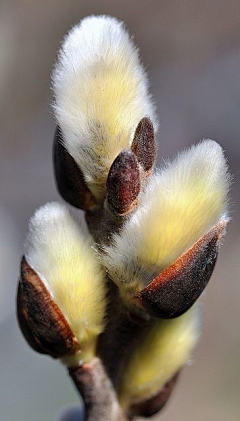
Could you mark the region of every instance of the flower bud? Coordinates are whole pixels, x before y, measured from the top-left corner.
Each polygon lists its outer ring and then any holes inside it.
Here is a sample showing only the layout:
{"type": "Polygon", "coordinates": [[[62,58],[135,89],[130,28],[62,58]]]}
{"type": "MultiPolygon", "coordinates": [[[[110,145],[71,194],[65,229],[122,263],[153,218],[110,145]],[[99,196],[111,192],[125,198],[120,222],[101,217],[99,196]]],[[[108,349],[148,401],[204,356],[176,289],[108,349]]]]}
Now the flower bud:
{"type": "Polygon", "coordinates": [[[140,190],[140,177],[137,159],[132,151],[123,150],[114,161],[110,169],[107,181],[107,193],[108,203],[111,208],[116,212],[121,215],[126,214],[130,212],[136,207],[140,190]]]}
{"type": "Polygon", "coordinates": [[[177,374],[190,358],[193,350],[197,343],[199,338],[199,310],[194,306],[193,308],[180,317],[172,320],[154,320],[127,359],[124,365],[124,369],[118,386],[120,402],[127,411],[130,416],[137,415],[147,416],[152,415],[160,410],[170,395],[176,381],[177,374]]]}
{"type": "Polygon", "coordinates": [[[131,148],[137,157],[138,161],[141,165],[145,172],[148,176],[155,162],[156,156],[156,145],[154,137],[154,130],[153,125],[149,117],[143,117],[139,123],[135,131],[134,137],[131,148]]]}
{"type": "Polygon", "coordinates": [[[156,127],[156,120],[151,98],[148,92],[148,84],[146,75],[140,61],[137,49],[122,23],[109,16],[92,16],[84,19],[70,31],[63,42],[53,74],[53,88],[55,96],[54,112],[58,123],[63,133],[64,146],[82,171],[87,184],[94,196],[99,200],[104,200],[106,192],[106,181],[110,166],[116,157],[123,149],[131,147],[133,132],[139,122],[145,115],[149,116],[156,127]]]}
{"type": "Polygon", "coordinates": [[[105,247],[101,256],[102,261],[111,278],[118,286],[122,297],[128,305],[144,306],[153,315],[159,317],[175,317],[187,310],[199,296],[205,287],[211,275],[216,259],[218,250],[228,221],[227,210],[227,194],[229,189],[230,179],[222,149],[216,142],[208,140],[202,142],[179,155],[172,164],[168,164],[163,170],[153,176],[140,200],[138,208],[134,214],[127,220],[122,230],[114,235],[110,245],[105,247]]]}
{"type": "Polygon", "coordinates": [[[60,358],[69,366],[74,366],[92,359],[95,354],[97,336],[103,331],[106,305],[105,290],[105,276],[91,248],[91,239],[82,235],[77,224],[66,207],[57,203],[50,203],[37,210],[29,224],[29,231],[26,242],[18,295],[18,312],[19,322],[25,336],[31,346],[37,351],[49,354],[56,358],[60,358]]]}

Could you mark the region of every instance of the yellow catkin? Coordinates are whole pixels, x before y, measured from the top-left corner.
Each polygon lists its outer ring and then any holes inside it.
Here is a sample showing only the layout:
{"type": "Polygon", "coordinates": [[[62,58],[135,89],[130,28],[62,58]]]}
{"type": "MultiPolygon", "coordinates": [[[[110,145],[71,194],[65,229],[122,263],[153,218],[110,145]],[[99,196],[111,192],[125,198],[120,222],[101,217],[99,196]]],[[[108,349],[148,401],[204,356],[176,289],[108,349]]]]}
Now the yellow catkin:
{"type": "Polygon", "coordinates": [[[138,345],[133,353],[129,358],[124,368],[124,373],[120,383],[119,391],[120,401],[124,407],[128,407],[129,405],[149,398],[161,391],[164,386],[178,371],[187,362],[191,355],[191,353],[197,342],[199,337],[199,313],[198,309],[194,307],[182,316],[178,318],[170,320],[156,320],[147,333],[138,345]]]}
{"type": "Polygon", "coordinates": [[[82,350],[81,359],[85,360],[91,358],[94,352],[96,336],[102,332],[104,325],[104,319],[106,304],[104,274],[91,247],[91,239],[83,236],[78,225],[66,207],[57,203],[49,203],[38,210],[30,221],[29,232],[26,243],[26,260],[37,273],[45,284],[66,319],[79,342],[82,350]]]}

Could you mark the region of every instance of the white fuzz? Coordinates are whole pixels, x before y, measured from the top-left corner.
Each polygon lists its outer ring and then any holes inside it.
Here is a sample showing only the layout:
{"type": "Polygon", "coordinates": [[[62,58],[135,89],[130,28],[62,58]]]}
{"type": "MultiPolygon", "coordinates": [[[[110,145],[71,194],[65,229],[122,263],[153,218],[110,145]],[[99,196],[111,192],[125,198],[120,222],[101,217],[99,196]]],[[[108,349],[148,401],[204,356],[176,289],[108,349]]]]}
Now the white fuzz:
{"type": "Polygon", "coordinates": [[[41,207],[30,220],[28,233],[25,246],[25,259],[32,268],[38,274],[71,327],[73,332],[80,343],[82,349],[97,335],[102,332],[104,323],[103,322],[105,311],[105,287],[104,274],[91,248],[91,242],[90,238],[86,238],[81,234],[78,223],[73,218],[66,206],[53,202],[41,207]]]}
{"type": "Polygon", "coordinates": [[[144,195],[138,209],[123,229],[119,235],[115,235],[111,246],[105,248],[101,258],[104,265],[112,278],[119,286],[124,288],[125,292],[130,289],[133,293],[137,292],[155,276],[172,263],[223,218],[227,218],[226,214],[227,204],[227,195],[229,188],[230,178],[227,171],[227,166],[222,149],[215,141],[205,140],[200,143],[181,153],[172,163],[167,165],[162,171],[154,175],[144,195]]]}
{"type": "Polygon", "coordinates": [[[192,352],[198,341],[200,334],[199,310],[195,306],[182,316],[175,319],[167,320],[156,320],[131,355],[125,365],[124,374],[120,384],[120,401],[125,407],[142,400],[146,400],[159,393],[164,386],[186,363],[190,358],[192,352]]]}
{"type": "Polygon", "coordinates": [[[82,170],[89,187],[97,198],[101,198],[104,194],[106,178],[111,164],[122,149],[130,146],[134,131],[141,118],[147,115],[156,124],[153,106],[148,91],[148,82],[139,58],[138,50],[124,28],[124,24],[109,16],[91,16],[84,19],[69,32],[63,43],[53,75],[53,86],[55,97],[54,109],[56,118],[63,132],[63,143],[82,170]]]}

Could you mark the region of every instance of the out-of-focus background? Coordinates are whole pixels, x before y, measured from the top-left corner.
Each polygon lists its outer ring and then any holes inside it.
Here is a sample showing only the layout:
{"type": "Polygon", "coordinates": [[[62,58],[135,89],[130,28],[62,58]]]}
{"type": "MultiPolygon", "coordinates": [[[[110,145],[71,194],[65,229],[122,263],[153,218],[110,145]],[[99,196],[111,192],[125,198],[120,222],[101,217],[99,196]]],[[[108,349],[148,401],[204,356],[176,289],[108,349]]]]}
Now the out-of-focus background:
{"type": "Polygon", "coordinates": [[[203,138],[212,138],[218,141],[226,151],[231,171],[236,178],[232,188],[231,224],[213,276],[202,299],[203,327],[201,343],[195,353],[193,364],[185,369],[178,386],[168,406],[162,414],[162,421],[236,421],[240,419],[240,244],[239,215],[240,193],[239,185],[240,165],[240,0],[175,0],[171,1],[135,0],[130,1],[68,0],[37,1],[25,0],[1,0],[0,9],[0,228],[0,419],[7,421],[55,421],[63,407],[70,405],[78,405],[78,398],[63,368],[56,362],[35,353],[27,346],[18,328],[15,315],[15,298],[20,258],[28,220],[36,208],[48,201],[59,199],[53,180],[51,153],[54,124],[51,108],[50,76],[60,42],[70,27],[89,14],[109,14],[125,21],[141,50],[141,54],[149,75],[161,125],[159,133],[159,159],[171,157],[179,150],[203,138]]]}

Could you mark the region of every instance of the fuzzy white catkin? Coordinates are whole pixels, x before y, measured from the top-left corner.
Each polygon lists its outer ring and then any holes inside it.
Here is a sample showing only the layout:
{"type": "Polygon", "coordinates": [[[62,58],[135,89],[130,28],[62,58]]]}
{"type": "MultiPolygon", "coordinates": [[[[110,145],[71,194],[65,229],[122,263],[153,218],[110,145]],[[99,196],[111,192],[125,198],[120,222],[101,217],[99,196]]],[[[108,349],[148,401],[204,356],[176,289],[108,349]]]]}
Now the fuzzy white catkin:
{"type": "Polygon", "coordinates": [[[91,16],[84,19],[69,32],[62,45],[52,78],[55,98],[54,110],[57,121],[61,128],[63,135],[63,142],[68,151],[73,157],[83,172],[88,185],[96,198],[100,199],[104,196],[106,180],[109,168],[117,155],[125,148],[130,146],[133,138],[134,130],[141,119],[146,115],[150,117],[156,129],[157,125],[154,109],[148,90],[148,83],[146,75],[139,58],[138,50],[124,27],[123,23],[109,16],[91,16]]]}
{"type": "Polygon", "coordinates": [[[84,342],[88,342],[88,340],[102,332],[104,325],[103,321],[105,313],[106,306],[104,273],[91,247],[91,237],[85,238],[81,232],[78,224],[73,217],[66,206],[55,202],[51,202],[39,208],[29,222],[29,231],[26,239],[25,248],[25,257],[27,262],[38,275],[45,285],[71,327],[72,330],[82,347],[84,347],[84,342]]]}
{"type": "Polygon", "coordinates": [[[227,197],[230,181],[227,165],[222,149],[219,144],[211,140],[205,140],[179,154],[173,162],[154,175],[142,199],[138,209],[125,225],[120,234],[114,235],[111,245],[104,248],[104,252],[101,256],[101,261],[108,271],[110,276],[119,286],[122,290],[126,292],[132,289],[136,293],[149,283],[151,279],[171,264],[216,224],[222,219],[227,219],[227,207],[228,201],[227,197]]]}

